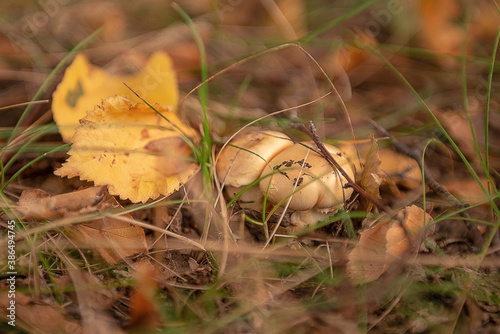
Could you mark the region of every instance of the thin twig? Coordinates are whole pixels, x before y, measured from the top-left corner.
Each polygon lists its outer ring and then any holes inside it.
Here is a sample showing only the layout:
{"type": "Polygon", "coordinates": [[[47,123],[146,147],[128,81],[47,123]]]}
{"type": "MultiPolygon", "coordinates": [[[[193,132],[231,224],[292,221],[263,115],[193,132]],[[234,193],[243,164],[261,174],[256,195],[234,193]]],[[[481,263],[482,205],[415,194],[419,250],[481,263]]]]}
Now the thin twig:
{"type": "Polygon", "coordinates": [[[467,227],[471,233],[471,238],[476,249],[479,251],[484,243],[484,240],[477,227],[477,226],[470,221],[471,216],[470,216],[469,212],[463,210],[470,206],[469,204],[461,202],[441,185],[441,184],[432,177],[426,164],[422,164],[421,157],[421,153],[411,149],[405,144],[400,142],[388,131],[373,120],[369,120],[372,126],[383,135],[389,137],[397,151],[415,160],[419,166],[424,172],[424,179],[429,188],[450,203],[455,208],[462,211],[459,213],[461,217],[465,218],[464,220],[467,227]]]}
{"type": "Polygon", "coordinates": [[[316,132],[315,124],[311,121],[309,123],[309,129],[306,128],[305,125],[301,123],[297,124],[293,124],[294,127],[304,132],[310,136],[320,151],[323,155],[325,159],[337,169],[347,181],[346,187],[351,187],[357,192],[375,205],[379,210],[383,211],[388,214],[390,214],[391,210],[381,202],[370,195],[355,182],[338,163],[328,150],[324,146],[316,132]]]}

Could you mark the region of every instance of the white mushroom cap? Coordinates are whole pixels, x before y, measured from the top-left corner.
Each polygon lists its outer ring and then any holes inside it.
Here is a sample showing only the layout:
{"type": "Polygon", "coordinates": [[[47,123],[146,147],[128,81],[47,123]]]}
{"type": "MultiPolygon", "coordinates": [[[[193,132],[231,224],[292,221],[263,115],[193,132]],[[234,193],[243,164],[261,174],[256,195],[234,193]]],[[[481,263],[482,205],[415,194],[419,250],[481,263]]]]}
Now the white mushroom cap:
{"type": "MultiPolygon", "coordinates": [[[[261,174],[262,179],[259,184],[261,191],[267,195],[267,200],[274,204],[282,203],[284,205],[289,197],[293,194],[289,205],[289,209],[300,211],[314,209],[327,212],[342,207],[344,200],[349,199],[353,191],[351,188],[343,188],[347,181],[325,158],[307,147],[315,148],[315,144],[311,142],[302,142],[289,147],[273,158],[261,174]]],[[[331,145],[323,144],[349,176],[353,179],[355,174],[353,165],[339,149],[331,145]]]]}
{"type": "Polygon", "coordinates": [[[225,184],[230,186],[237,187],[245,186],[257,180],[270,160],[280,152],[293,144],[290,138],[281,132],[271,131],[261,131],[257,132],[250,132],[238,137],[230,142],[230,146],[226,146],[219,154],[216,169],[218,177],[221,182],[225,180],[225,184]]]}

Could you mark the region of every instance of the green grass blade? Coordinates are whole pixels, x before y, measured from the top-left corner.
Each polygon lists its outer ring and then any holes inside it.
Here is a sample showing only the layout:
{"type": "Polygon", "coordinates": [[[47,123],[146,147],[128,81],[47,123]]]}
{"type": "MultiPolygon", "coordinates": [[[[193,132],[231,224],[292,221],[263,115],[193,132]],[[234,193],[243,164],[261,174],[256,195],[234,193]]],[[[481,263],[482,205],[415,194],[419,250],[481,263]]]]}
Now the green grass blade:
{"type": "MultiPolygon", "coordinates": [[[[486,165],[487,175],[489,175],[489,140],[489,128],[490,108],[490,104],[492,88],[493,76],[500,37],[500,29],[499,27],[496,37],[493,49],[492,55],[488,77],[487,90],[485,106],[485,110],[484,129],[485,130],[484,137],[485,164],[486,165]]],[[[495,183],[491,182],[492,186],[495,183]]]]}
{"type": "Polygon", "coordinates": [[[59,146],[45,153],[44,153],[31,161],[25,165],[14,174],[3,186],[1,190],[2,192],[7,188],[9,184],[15,180],[19,175],[33,164],[41,160],[54,153],[59,152],[63,152],[67,150],[70,146],[70,144],[66,144],[59,146]]]}
{"type": "Polygon", "coordinates": [[[194,23],[187,13],[177,4],[173,2],[172,6],[186,22],[190,28],[192,32],[200,54],[201,64],[201,79],[203,83],[199,88],[199,95],[203,116],[203,125],[202,144],[201,155],[198,157],[201,167],[205,184],[206,195],[210,193],[213,179],[213,173],[211,173],[211,164],[212,144],[210,134],[210,126],[208,118],[208,87],[206,83],[208,76],[206,52],[202,38],[194,23]]]}
{"type": "MultiPolygon", "coordinates": [[[[463,103],[464,109],[466,113],[473,142],[475,152],[476,152],[481,165],[486,173],[488,173],[486,165],[480,150],[472,120],[470,112],[468,95],[467,78],[467,64],[468,62],[466,57],[467,49],[467,41],[465,38],[462,42],[461,59],[461,81],[463,97],[463,103]]],[[[464,35],[467,35],[467,31],[465,28],[464,35]]],[[[466,18],[466,22],[470,20],[470,18],[466,18]]]]}

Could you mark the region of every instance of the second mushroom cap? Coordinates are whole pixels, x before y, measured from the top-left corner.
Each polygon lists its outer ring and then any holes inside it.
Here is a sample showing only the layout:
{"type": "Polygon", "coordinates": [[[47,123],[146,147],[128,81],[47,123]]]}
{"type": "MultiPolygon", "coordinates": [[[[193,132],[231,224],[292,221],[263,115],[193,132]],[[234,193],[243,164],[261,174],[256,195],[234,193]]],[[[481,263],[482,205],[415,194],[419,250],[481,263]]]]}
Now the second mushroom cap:
{"type": "Polygon", "coordinates": [[[258,179],[265,167],[274,156],[293,144],[290,138],[281,132],[271,131],[260,131],[258,132],[250,132],[238,137],[230,142],[230,146],[226,146],[220,153],[216,167],[218,176],[221,181],[225,180],[225,184],[230,186],[237,187],[245,186],[253,182],[258,179]]]}
{"type": "MultiPolygon", "coordinates": [[[[259,185],[262,192],[267,195],[267,200],[274,204],[280,203],[284,205],[289,197],[293,195],[288,208],[294,210],[306,210],[315,209],[327,212],[340,208],[353,192],[351,188],[343,188],[347,181],[325,158],[310,148],[316,147],[313,142],[295,143],[283,151],[272,159],[262,173],[259,185]]],[[[327,150],[331,153],[342,168],[354,179],[354,167],[339,149],[331,145],[324,144],[327,150]]]]}

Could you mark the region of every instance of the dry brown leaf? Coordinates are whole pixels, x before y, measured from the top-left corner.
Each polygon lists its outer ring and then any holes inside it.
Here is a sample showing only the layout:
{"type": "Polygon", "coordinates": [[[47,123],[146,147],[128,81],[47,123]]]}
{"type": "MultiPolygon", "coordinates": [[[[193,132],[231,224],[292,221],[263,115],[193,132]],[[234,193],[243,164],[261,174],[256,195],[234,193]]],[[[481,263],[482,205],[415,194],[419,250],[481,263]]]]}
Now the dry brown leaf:
{"type": "MultiPolygon", "coordinates": [[[[372,47],[377,47],[377,42],[374,36],[370,34],[367,34],[361,31],[360,31],[355,35],[356,42],[352,44],[347,44],[342,46],[335,51],[334,56],[334,61],[336,65],[342,68],[344,72],[349,72],[359,66],[363,63],[369,58],[374,56],[365,48],[361,48],[358,44],[364,43],[372,47]]],[[[340,71],[337,68],[336,71],[340,71]]]]}
{"type": "Polygon", "coordinates": [[[143,103],[133,104],[126,98],[117,96],[102,101],[102,105],[87,113],[71,140],[73,144],[69,152],[70,156],[60,169],[55,171],[55,175],[71,177],[79,176],[83,180],[93,181],[95,185],[108,185],[109,192],[113,195],[118,195],[123,199],[129,199],[133,202],[145,202],[151,198],[155,199],[161,195],[167,196],[174,192],[199,169],[190,156],[191,152],[183,137],[188,138],[193,142],[198,142],[198,133],[186,125],[165,105],[155,105],[156,110],[160,112],[166,119],[157,114],[153,109],[143,103]]]}
{"type": "Polygon", "coordinates": [[[432,227],[425,231],[425,227],[428,225],[432,218],[422,209],[414,205],[412,205],[398,212],[398,220],[393,223],[387,233],[386,238],[387,243],[386,248],[386,261],[385,270],[389,267],[390,264],[403,258],[406,253],[416,253],[424,236],[426,237],[431,235],[433,231],[432,227]]]}
{"type": "MultiPolygon", "coordinates": [[[[407,254],[416,254],[424,235],[425,228],[431,220],[431,217],[420,208],[414,205],[404,208],[398,212],[399,217],[399,221],[383,220],[362,232],[358,243],[348,255],[347,273],[357,283],[365,283],[373,281],[377,279],[393,264],[404,257],[407,254]]],[[[427,232],[427,237],[433,232],[431,227],[427,232]]]]}
{"type": "Polygon", "coordinates": [[[53,196],[40,189],[26,190],[20,195],[18,206],[15,208],[22,214],[22,218],[28,220],[52,220],[101,210],[101,201],[104,199],[106,191],[105,187],[92,187],[77,191],[53,196]]]}
{"type": "MultiPolygon", "coordinates": [[[[381,198],[379,189],[381,184],[385,179],[386,175],[381,167],[381,161],[379,155],[379,150],[377,142],[372,133],[370,137],[372,142],[365,159],[365,163],[360,182],[361,187],[365,190],[368,194],[377,199],[381,198]]],[[[370,211],[373,204],[370,202],[368,205],[367,211],[370,211]]]]}
{"type": "Polygon", "coordinates": [[[385,237],[389,228],[389,221],[385,220],[379,222],[374,226],[363,231],[360,236],[360,240],[352,251],[348,255],[347,271],[348,275],[360,283],[373,281],[379,278],[385,270],[385,253],[386,241],[385,237]]]}
{"type": "Polygon", "coordinates": [[[485,1],[481,1],[476,3],[474,15],[471,18],[470,26],[469,30],[472,35],[471,39],[479,45],[485,45],[485,43],[489,43],[495,40],[499,26],[499,22],[500,16],[498,11],[496,7],[497,4],[494,2],[485,1]]]}
{"type": "MultiPolygon", "coordinates": [[[[450,110],[446,111],[438,111],[439,119],[449,134],[457,144],[463,153],[472,160],[476,160],[477,158],[474,142],[474,138],[471,132],[471,127],[470,120],[464,115],[456,111],[450,110]]],[[[472,110],[471,114],[472,124],[477,123],[483,124],[482,116],[472,110]]],[[[474,131],[477,136],[481,135],[480,127],[474,125],[474,131]]]]}
{"type": "Polygon", "coordinates": [[[113,288],[104,288],[98,278],[94,275],[84,271],[76,270],[69,270],[68,273],[72,283],[77,299],[82,324],[84,329],[84,333],[107,334],[107,333],[120,334],[125,332],[118,327],[117,321],[106,311],[110,309],[119,297],[117,291],[113,288]]]}
{"type": "MultiPolygon", "coordinates": [[[[112,216],[108,216],[103,218],[74,226],[73,229],[77,231],[83,241],[89,244],[98,251],[102,258],[109,264],[115,264],[122,261],[125,258],[148,251],[144,232],[141,227],[118,219],[112,216]]],[[[121,208],[121,206],[113,196],[106,194],[106,198],[103,201],[103,209],[110,208],[121,208]]],[[[129,214],[120,215],[132,220],[132,216],[129,214]]]]}
{"type": "Polygon", "coordinates": [[[144,330],[146,327],[150,328],[162,325],[161,317],[158,311],[159,307],[155,299],[155,296],[158,290],[158,285],[157,281],[161,275],[155,267],[149,262],[144,261],[136,264],[136,270],[134,274],[135,278],[135,285],[132,291],[130,302],[130,327],[135,328],[139,327],[144,330]]]}
{"type": "MultiPolygon", "coordinates": [[[[421,37],[424,47],[442,54],[459,54],[462,43],[464,34],[461,28],[452,22],[457,19],[460,14],[460,9],[455,0],[442,0],[438,1],[432,0],[420,0],[421,33],[421,37]]],[[[453,66],[454,62],[450,61],[444,64],[453,66]]]]}
{"type": "Polygon", "coordinates": [[[88,31],[94,31],[100,28],[99,39],[103,45],[111,45],[115,42],[123,41],[126,37],[126,32],[128,19],[124,8],[109,1],[93,0],[88,0],[84,2],[76,2],[68,6],[61,6],[62,3],[54,4],[53,10],[57,10],[57,16],[48,21],[51,27],[49,31],[53,31],[55,40],[63,41],[80,41],[88,36],[88,31]]]}
{"type": "MultiPolygon", "coordinates": [[[[41,190],[25,190],[21,195],[17,210],[22,214],[24,219],[45,220],[51,220],[66,217],[72,217],[88,213],[106,210],[110,208],[118,209],[123,207],[108,193],[104,187],[92,187],[70,193],[52,196],[41,190]]],[[[95,248],[107,263],[112,264],[120,262],[124,258],[148,251],[144,232],[141,227],[109,216],[100,219],[69,227],[81,240],[95,248]]],[[[133,219],[130,214],[124,214],[120,216],[133,219]]]]}
{"type": "MultiPolygon", "coordinates": [[[[488,198],[482,190],[480,186],[477,181],[471,178],[464,179],[454,178],[454,179],[442,185],[448,190],[448,191],[454,195],[460,200],[466,203],[471,204],[483,203],[488,201],[488,198]]],[[[484,188],[488,190],[488,180],[483,176],[480,180],[484,188]]]]}
{"type": "MultiPolygon", "coordinates": [[[[9,298],[7,294],[0,295],[0,305],[3,310],[7,310],[12,300],[15,300],[15,323],[16,327],[24,330],[30,333],[40,334],[53,333],[67,333],[71,334],[78,333],[82,333],[83,329],[81,325],[76,322],[66,320],[64,316],[64,310],[60,307],[33,301],[29,296],[16,291],[15,299],[9,298]]],[[[8,322],[12,320],[2,311],[0,316],[8,322]]]]}
{"type": "MultiPolygon", "coordinates": [[[[389,148],[383,148],[378,151],[378,156],[381,163],[380,167],[386,175],[384,183],[401,185],[408,188],[413,189],[421,185],[422,175],[418,163],[410,157],[396,152],[389,148]]],[[[350,157],[356,157],[357,155],[355,146],[351,144],[339,146],[341,150],[346,152],[350,157]]],[[[368,156],[369,146],[362,144],[357,146],[360,156],[364,158],[361,159],[361,164],[366,164],[364,157],[368,156]]],[[[363,171],[363,170],[358,159],[352,159],[357,171],[363,171]]]]}
{"type": "Polygon", "coordinates": [[[379,151],[379,155],[381,162],[381,168],[387,174],[386,182],[401,185],[411,189],[421,186],[422,182],[422,176],[420,168],[417,162],[408,156],[398,153],[388,148],[386,148],[379,151]]]}
{"type": "Polygon", "coordinates": [[[170,57],[162,52],[156,52],[150,59],[146,66],[138,74],[131,76],[113,76],[100,68],[90,64],[84,55],[79,54],[65,72],[62,82],[58,86],[53,95],[52,111],[54,119],[64,140],[68,142],[74,134],[80,119],[84,118],[87,112],[100,104],[102,99],[108,98],[117,95],[129,98],[132,103],[142,102],[131,90],[124,85],[125,83],[144,99],[152,104],[156,103],[168,106],[173,110],[177,107],[178,99],[178,92],[177,81],[170,57]]]}
{"type": "Polygon", "coordinates": [[[272,0],[274,1],[265,0],[261,2],[268,13],[270,17],[270,23],[277,26],[278,30],[282,33],[285,38],[294,39],[307,33],[304,13],[305,9],[305,4],[304,0],[272,0]]]}

